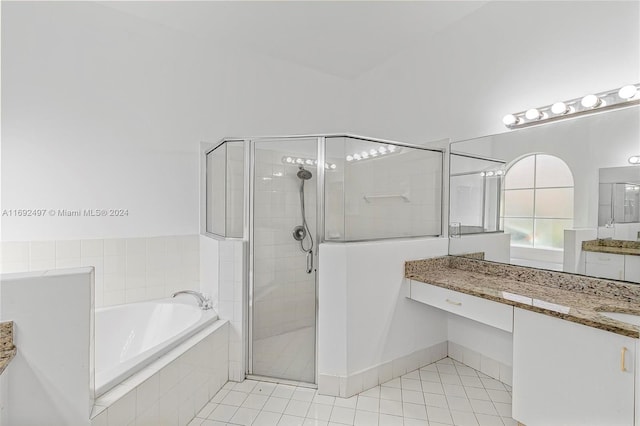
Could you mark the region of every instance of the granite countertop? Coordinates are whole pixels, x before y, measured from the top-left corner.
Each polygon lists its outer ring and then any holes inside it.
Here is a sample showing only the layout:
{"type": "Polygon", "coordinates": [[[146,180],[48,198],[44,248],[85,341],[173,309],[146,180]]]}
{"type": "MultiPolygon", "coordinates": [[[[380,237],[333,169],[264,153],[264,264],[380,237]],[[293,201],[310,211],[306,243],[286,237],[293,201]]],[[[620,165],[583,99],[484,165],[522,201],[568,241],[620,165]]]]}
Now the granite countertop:
{"type": "Polygon", "coordinates": [[[640,256],[640,241],[619,240],[597,239],[596,240],[582,241],[582,250],[585,251],[598,252],[625,255],[635,255],[640,256]]]}
{"type": "Polygon", "coordinates": [[[17,351],[13,343],[13,323],[14,322],[10,321],[0,323],[0,375],[5,370],[9,363],[14,357],[17,351]]]}
{"type": "Polygon", "coordinates": [[[437,258],[405,262],[405,277],[414,280],[552,316],[634,338],[640,337],[640,328],[631,324],[611,319],[597,312],[616,312],[636,314],[640,315],[640,286],[631,284],[571,274],[477,260],[453,256],[446,256],[437,258]]]}

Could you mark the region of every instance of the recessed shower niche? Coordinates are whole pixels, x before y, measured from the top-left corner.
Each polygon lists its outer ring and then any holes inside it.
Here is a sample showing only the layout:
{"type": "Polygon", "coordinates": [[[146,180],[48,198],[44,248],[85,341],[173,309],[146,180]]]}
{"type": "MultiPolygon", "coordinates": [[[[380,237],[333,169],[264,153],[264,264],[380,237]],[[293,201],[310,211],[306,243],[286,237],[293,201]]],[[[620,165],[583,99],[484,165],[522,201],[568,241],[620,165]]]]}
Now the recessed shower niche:
{"type": "Polygon", "coordinates": [[[226,139],[206,150],[205,234],[214,238],[247,242],[243,260],[245,288],[246,374],[312,384],[317,382],[317,333],[318,273],[318,254],[323,245],[440,235],[442,231],[442,187],[443,153],[438,150],[391,141],[347,135],[314,135],[237,139],[226,139]]]}

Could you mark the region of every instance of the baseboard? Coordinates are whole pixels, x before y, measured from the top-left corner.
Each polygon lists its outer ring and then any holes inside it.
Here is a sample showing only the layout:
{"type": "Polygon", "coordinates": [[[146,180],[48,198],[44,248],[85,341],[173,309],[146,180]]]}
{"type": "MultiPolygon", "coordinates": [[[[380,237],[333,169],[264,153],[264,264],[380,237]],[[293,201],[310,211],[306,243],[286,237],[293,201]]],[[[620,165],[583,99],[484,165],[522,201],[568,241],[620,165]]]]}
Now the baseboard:
{"type": "Polygon", "coordinates": [[[347,398],[383,383],[446,357],[448,350],[448,342],[444,341],[429,347],[416,351],[412,353],[352,374],[347,376],[339,376],[319,374],[318,379],[318,393],[324,395],[336,396],[347,398]]]}
{"type": "Polygon", "coordinates": [[[500,362],[473,350],[453,342],[445,341],[410,354],[346,376],[336,376],[324,374],[318,374],[318,394],[347,398],[403,375],[409,372],[435,362],[447,356],[508,385],[512,386],[512,366],[500,362]]]}
{"type": "Polygon", "coordinates": [[[460,362],[485,374],[510,386],[512,385],[512,366],[500,362],[459,344],[449,341],[448,344],[448,357],[460,362]]]}

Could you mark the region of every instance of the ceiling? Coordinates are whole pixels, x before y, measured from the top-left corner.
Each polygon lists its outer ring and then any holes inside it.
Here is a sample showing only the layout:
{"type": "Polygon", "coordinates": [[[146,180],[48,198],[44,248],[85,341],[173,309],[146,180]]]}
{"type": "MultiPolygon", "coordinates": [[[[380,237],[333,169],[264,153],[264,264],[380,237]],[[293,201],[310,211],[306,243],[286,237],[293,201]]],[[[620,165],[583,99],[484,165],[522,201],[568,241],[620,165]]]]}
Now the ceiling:
{"type": "Polygon", "coordinates": [[[104,6],[199,37],[210,43],[253,50],[287,61],[340,77],[350,79],[359,76],[412,44],[425,41],[431,36],[483,6],[487,1],[323,1],[312,2],[292,1],[141,1],[100,2],[104,6]]]}

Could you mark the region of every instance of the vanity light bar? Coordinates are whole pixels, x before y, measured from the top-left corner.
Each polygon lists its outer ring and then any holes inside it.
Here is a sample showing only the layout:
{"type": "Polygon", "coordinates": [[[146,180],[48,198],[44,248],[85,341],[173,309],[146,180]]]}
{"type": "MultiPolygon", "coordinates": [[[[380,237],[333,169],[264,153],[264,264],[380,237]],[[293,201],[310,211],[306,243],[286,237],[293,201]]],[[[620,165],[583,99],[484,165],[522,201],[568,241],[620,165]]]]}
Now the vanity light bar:
{"type": "Polygon", "coordinates": [[[389,144],[390,145],[381,146],[378,148],[373,148],[367,151],[366,150],[348,155],[345,158],[347,162],[366,160],[367,159],[400,152],[401,148],[395,145],[389,144]]]}
{"type": "MultiPolygon", "coordinates": [[[[297,165],[306,166],[316,166],[318,163],[318,161],[314,159],[296,157],[294,156],[283,156],[281,161],[285,164],[297,165]]],[[[330,170],[334,170],[338,167],[333,163],[325,163],[325,169],[330,170]]]]}
{"type": "Polygon", "coordinates": [[[505,174],[504,170],[500,169],[496,169],[498,170],[494,170],[484,171],[480,173],[480,176],[485,177],[499,177],[504,175],[505,174]]]}
{"type": "Polygon", "coordinates": [[[521,128],[578,116],[613,109],[627,107],[633,105],[640,104],[640,83],[627,85],[617,89],[593,94],[589,94],[583,97],[556,103],[542,107],[529,109],[524,111],[507,115],[503,117],[503,123],[507,128],[512,129],[521,128]]]}

